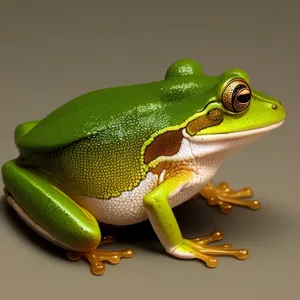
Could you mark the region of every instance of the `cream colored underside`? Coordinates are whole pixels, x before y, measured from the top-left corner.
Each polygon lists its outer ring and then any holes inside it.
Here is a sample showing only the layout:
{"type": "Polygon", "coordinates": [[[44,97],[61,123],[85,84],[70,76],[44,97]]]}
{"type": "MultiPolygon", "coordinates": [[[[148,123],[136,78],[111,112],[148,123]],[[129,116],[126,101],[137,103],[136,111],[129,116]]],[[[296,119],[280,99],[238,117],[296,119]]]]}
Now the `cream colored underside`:
{"type": "MultiPolygon", "coordinates": [[[[256,139],[266,132],[275,128],[281,125],[281,123],[261,129],[252,130],[247,132],[227,134],[212,135],[193,137],[188,136],[184,130],[183,133],[185,137],[182,142],[181,148],[177,154],[171,157],[164,157],[164,160],[181,162],[188,161],[190,166],[194,172],[194,177],[192,181],[182,189],[175,192],[169,198],[170,206],[173,208],[188,200],[199,192],[206,183],[212,179],[223,161],[232,151],[242,147],[256,139]]],[[[138,223],[148,218],[143,205],[143,197],[164,180],[163,173],[159,177],[149,172],[147,176],[140,184],[140,185],[131,191],[124,192],[118,197],[107,200],[79,196],[75,200],[94,215],[98,221],[105,223],[116,225],[126,225],[138,223]]]]}

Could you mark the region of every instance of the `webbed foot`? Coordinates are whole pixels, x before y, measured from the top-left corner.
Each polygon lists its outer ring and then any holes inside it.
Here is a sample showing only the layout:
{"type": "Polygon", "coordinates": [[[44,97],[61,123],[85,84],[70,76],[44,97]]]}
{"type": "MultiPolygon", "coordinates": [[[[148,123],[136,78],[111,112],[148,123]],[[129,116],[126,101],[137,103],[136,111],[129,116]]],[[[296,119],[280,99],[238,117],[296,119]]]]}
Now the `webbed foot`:
{"type": "Polygon", "coordinates": [[[183,259],[199,259],[205,262],[206,265],[211,268],[215,268],[218,264],[218,260],[213,256],[233,256],[241,260],[244,260],[248,258],[248,251],[245,249],[232,249],[232,244],[226,244],[218,246],[208,246],[209,243],[223,239],[223,236],[221,232],[214,232],[204,237],[193,239],[184,239],[180,246],[177,247],[171,254],[176,257],[183,259]]]}
{"type": "Polygon", "coordinates": [[[236,191],[233,190],[226,182],[222,182],[218,185],[215,185],[210,182],[199,192],[207,201],[208,205],[219,205],[222,213],[227,214],[232,213],[232,205],[246,207],[255,210],[259,209],[261,205],[259,201],[255,200],[247,200],[242,198],[249,198],[253,196],[253,192],[251,188],[246,188],[236,191]]]}
{"type": "MultiPolygon", "coordinates": [[[[130,258],[134,256],[134,253],[132,249],[126,249],[119,251],[112,251],[95,249],[89,252],[82,253],[71,251],[68,254],[68,258],[73,261],[76,261],[83,257],[85,257],[91,266],[92,273],[95,275],[100,275],[104,274],[105,270],[105,266],[104,261],[108,262],[115,265],[119,263],[122,258],[130,258]]],[[[115,238],[111,236],[107,236],[102,239],[100,245],[109,244],[115,241],[115,238]]]]}

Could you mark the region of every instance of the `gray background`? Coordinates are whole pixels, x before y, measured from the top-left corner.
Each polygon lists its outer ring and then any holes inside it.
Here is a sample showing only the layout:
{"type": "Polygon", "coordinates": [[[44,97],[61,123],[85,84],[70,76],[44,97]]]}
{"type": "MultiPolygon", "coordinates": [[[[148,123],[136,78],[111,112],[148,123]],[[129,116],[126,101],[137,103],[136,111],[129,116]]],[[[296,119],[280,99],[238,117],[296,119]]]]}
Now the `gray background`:
{"type": "Polygon", "coordinates": [[[233,243],[235,247],[246,247],[251,252],[248,261],[239,261],[232,258],[220,258],[218,268],[212,270],[197,261],[176,260],[164,255],[149,224],[143,224],[121,231],[119,241],[109,248],[118,249],[131,246],[137,251],[134,259],[122,260],[118,266],[108,266],[104,277],[95,277],[90,274],[89,266],[83,261],[73,263],[65,260],[65,253],[35,235],[20,221],[1,198],[0,205],[0,299],[82,299],[86,298],[103,299],[216,299],[220,296],[224,299],[279,299],[283,297],[299,299],[300,212],[299,189],[299,50],[299,1],[177,1],[84,1],[0,1],[0,139],[0,164],[18,155],[12,138],[15,126],[24,121],[41,118],[61,104],[83,93],[100,88],[159,80],[173,61],[183,57],[193,58],[200,62],[208,75],[219,74],[228,68],[238,67],[247,71],[254,87],[279,99],[287,109],[287,119],[282,127],[236,153],[222,166],[215,179],[228,181],[234,188],[253,187],[256,198],[262,201],[262,209],[256,212],[235,208],[232,215],[221,215],[218,209],[207,207],[203,200],[189,202],[174,210],[184,234],[191,237],[204,235],[215,229],[224,231],[226,242],[233,243]]]}

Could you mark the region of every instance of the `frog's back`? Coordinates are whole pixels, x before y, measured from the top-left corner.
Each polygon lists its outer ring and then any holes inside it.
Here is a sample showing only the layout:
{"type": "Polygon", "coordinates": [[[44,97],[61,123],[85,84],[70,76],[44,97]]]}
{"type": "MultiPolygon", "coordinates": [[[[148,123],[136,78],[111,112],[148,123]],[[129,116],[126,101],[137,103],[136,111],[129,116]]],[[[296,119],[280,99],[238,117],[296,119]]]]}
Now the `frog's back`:
{"type": "Polygon", "coordinates": [[[120,117],[126,115],[129,111],[147,104],[148,103],[155,103],[159,101],[159,82],[144,84],[130,86],[107,88],[94,91],[82,95],[66,103],[55,110],[43,119],[38,121],[27,122],[16,128],[16,142],[19,148],[34,151],[51,151],[70,144],[105,129],[110,122],[113,122],[116,117],[120,117]]]}
{"type": "MultiPolygon", "coordinates": [[[[164,79],[156,82],[101,89],[80,96],[66,103],[55,110],[39,122],[35,122],[34,126],[28,130],[29,126],[26,125],[26,134],[17,134],[16,142],[18,147],[26,151],[52,151],[70,144],[92,135],[97,132],[104,131],[114,123],[120,124],[119,120],[128,114],[135,115],[137,119],[151,121],[153,115],[157,122],[157,128],[161,130],[165,126],[178,124],[206,105],[209,95],[204,96],[204,101],[201,101],[201,95],[211,88],[216,83],[217,77],[208,77],[202,74],[200,66],[196,62],[189,60],[183,60],[173,63],[168,69],[164,79]],[[174,103],[186,100],[186,98],[199,97],[193,101],[185,102],[185,105],[173,105],[174,103]],[[162,122],[160,114],[164,110],[164,117],[162,122]]],[[[24,126],[16,131],[24,132],[24,126]]]]}
{"type": "Polygon", "coordinates": [[[71,191],[76,195],[86,195],[99,199],[106,199],[119,196],[121,192],[133,190],[146,178],[151,161],[166,154],[161,150],[166,148],[168,155],[173,155],[179,148],[182,136],[179,129],[183,128],[183,123],[196,112],[203,109],[213,97],[212,88],[217,83],[217,77],[207,77],[201,74],[187,75],[179,73],[168,76],[163,80],[156,82],[131,86],[109,88],[88,93],[72,100],[56,110],[39,122],[22,125],[17,131],[17,144],[21,151],[20,161],[25,165],[38,169],[65,190],[71,191]],[[155,138],[168,131],[173,133],[165,135],[160,139],[155,138]],[[161,147],[162,142],[166,145],[170,145],[171,153],[167,147],[161,147]]]}

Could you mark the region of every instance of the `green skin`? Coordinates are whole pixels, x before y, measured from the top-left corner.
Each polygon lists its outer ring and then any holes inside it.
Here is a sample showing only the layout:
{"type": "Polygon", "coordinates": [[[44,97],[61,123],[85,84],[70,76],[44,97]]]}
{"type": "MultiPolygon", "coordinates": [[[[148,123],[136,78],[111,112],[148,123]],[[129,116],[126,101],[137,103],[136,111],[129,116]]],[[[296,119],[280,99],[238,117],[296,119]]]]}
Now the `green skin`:
{"type": "MultiPolygon", "coordinates": [[[[144,159],[144,152],[147,145],[151,144],[155,137],[167,131],[182,129],[192,120],[207,113],[212,107],[219,108],[223,114],[223,121],[216,125],[201,129],[196,135],[224,134],[265,127],[283,121],[285,117],[285,110],[277,100],[252,89],[251,103],[247,109],[240,113],[232,112],[225,108],[220,99],[226,84],[234,78],[240,78],[249,83],[249,79],[246,73],[238,69],[231,69],[218,76],[207,76],[203,73],[199,64],[191,60],[178,60],[169,67],[164,80],[156,82],[136,85],[103,89],[85,94],[65,104],[40,121],[27,122],[18,126],[15,132],[15,140],[20,153],[19,157],[2,165],[2,174],[7,193],[15,200],[25,216],[58,241],[61,246],[81,252],[90,251],[98,246],[101,239],[99,224],[92,214],[82,208],[72,200],[75,196],[80,195],[109,200],[112,196],[117,197],[123,192],[132,190],[144,179],[151,166],[155,166],[159,160],[145,164],[144,159]],[[277,110],[271,109],[276,104],[277,110]]],[[[179,245],[182,252],[191,252],[190,244],[182,237],[176,220],[168,203],[168,196],[179,187],[190,180],[190,175],[184,172],[166,180],[144,197],[144,204],[150,220],[156,224],[156,231],[166,250],[179,245]]]]}

